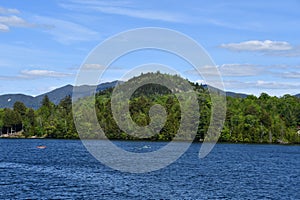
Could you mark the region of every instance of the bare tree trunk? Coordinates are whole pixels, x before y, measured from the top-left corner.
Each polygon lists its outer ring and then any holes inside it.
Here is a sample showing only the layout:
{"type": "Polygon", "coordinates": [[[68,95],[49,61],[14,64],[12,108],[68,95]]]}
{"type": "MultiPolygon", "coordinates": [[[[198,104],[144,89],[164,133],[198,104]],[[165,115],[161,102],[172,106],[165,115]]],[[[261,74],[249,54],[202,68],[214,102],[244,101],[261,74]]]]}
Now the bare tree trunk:
{"type": "Polygon", "coordinates": [[[272,133],[273,132],[269,131],[269,143],[272,143],[272,133]]]}

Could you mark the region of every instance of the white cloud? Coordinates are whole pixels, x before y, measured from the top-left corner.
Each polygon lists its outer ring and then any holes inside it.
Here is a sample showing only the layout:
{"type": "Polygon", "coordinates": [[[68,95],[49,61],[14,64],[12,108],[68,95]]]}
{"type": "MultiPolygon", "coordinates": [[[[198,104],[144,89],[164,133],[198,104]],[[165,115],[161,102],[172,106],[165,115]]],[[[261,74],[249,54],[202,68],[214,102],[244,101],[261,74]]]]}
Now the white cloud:
{"type": "Polygon", "coordinates": [[[283,78],[292,79],[300,79],[300,72],[284,72],[282,75],[283,78]]]}
{"type": "Polygon", "coordinates": [[[83,68],[81,69],[88,70],[103,70],[107,67],[106,66],[99,64],[84,64],[83,68]]]}
{"type": "Polygon", "coordinates": [[[60,6],[66,9],[73,10],[77,10],[82,11],[83,9],[91,11],[96,11],[108,14],[120,15],[125,16],[143,19],[154,20],[164,21],[169,22],[185,22],[190,21],[185,18],[187,17],[180,14],[171,13],[171,12],[162,11],[146,9],[137,8],[137,6],[129,2],[117,1],[106,2],[94,1],[75,1],[73,0],[71,4],[69,3],[70,4],[63,3],[65,4],[60,4],[60,6]]]}
{"type": "Polygon", "coordinates": [[[272,56],[289,57],[300,57],[300,46],[296,46],[292,48],[292,49],[284,51],[277,51],[267,52],[264,54],[272,56]]]}
{"type": "Polygon", "coordinates": [[[187,74],[195,75],[199,75],[199,72],[200,72],[201,75],[206,77],[211,76],[218,76],[219,74],[219,70],[218,72],[217,66],[214,66],[207,65],[200,67],[199,71],[195,69],[189,70],[184,72],[187,74]]]}
{"type": "MultiPolygon", "coordinates": [[[[86,65],[85,63],[81,69],[82,70],[87,70],[102,71],[106,70],[107,71],[124,71],[125,69],[121,67],[115,66],[108,66],[108,67],[104,65],[95,63],[86,63],[86,65]]],[[[78,69],[80,68],[75,68],[78,69]]]]}
{"type": "Polygon", "coordinates": [[[251,81],[242,81],[228,80],[224,80],[224,84],[227,89],[227,90],[231,90],[242,89],[241,91],[246,91],[251,88],[251,89],[264,90],[262,89],[278,90],[287,89],[285,90],[294,89],[298,89],[300,86],[300,84],[298,83],[285,82],[267,81],[263,80],[251,81]]]}
{"type": "Polygon", "coordinates": [[[260,74],[263,70],[263,69],[258,67],[257,65],[249,64],[225,64],[218,66],[218,68],[222,76],[233,76],[238,77],[251,76],[255,76],[260,74]]]}
{"type": "Polygon", "coordinates": [[[3,24],[7,25],[8,26],[25,27],[30,27],[34,26],[34,25],[27,22],[23,19],[17,16],[13,15],[14,16],[0,16],[0,23],[3,24]]]}
{"type": "MultiPolygon", "coordinates": [[[[223,84],[227,91],[232,91],[241,93],[245,93],[258,95],[263,92],[274,95],[279,96],[286,93],[293,94],[299,93],[300,83],[296,80],[300,79],[300,71],[299,73],[300,66],[296,65],[265,65],[243,64],[224,64],[217,66],[223,78],[223,84]]],[[[203,67],[204,77],[209,79],[216,74],[208,67],[203,67]]],[[[213,81],[206,82],[203,80],[198,80],[195,82],[202,83],[206,83],[210,85],[212,83],[216,83],[213,81]]],[[[193,74],[197,74],[195,70],[191,70],[186,73],[193,74]]]]}
{"type": "Polygon", "coordinates": [[[294,83],[285,83],[272,81],[268,81],[258,80],[255,84],[255,85],[257,88],[270,89],[295,89],[299,88],[300,84],[294,83]]]}
{"type": "Polygon", "coordinates": [[[21,76],[25,77],[23,78],[27,78],[34,77],[32,78],[43,77],[55,77],[59,78],[69,76],[72,74],[60,72],[48,70],[24,70],[22,71],[21,72],[21,76]]]}
{"type": "Polygon", "coordinates": [[[20,14],[20,11],[16,9],[7,8],[1,7],[0,8],[0,14],[20,14]]]}
{"type": "Polygon", "coordinates": [[[239,93],[250,94],[252,94],[258,96],[262,93],[267,93],[270,95],[281,96],[284,94],[298,94],[300,85],[297,83],[290,83],[278,82],[261,80],[253,81],[246,81],[228,80],[224,80],[224,85],[226,89],[226,91],[231,91],[239,93]]]}
{"type": "Polygon", "coordinates": [[[18,74],[14,76],[5,75],[1,75],[0,78],[0,80],[12,81],[19,80],[28,80],[40,78],[62,78],[67,77],[72,75],[73,74],[47,70],[23,70],[18,74]]]}
{"type": "MultiPolygon", "coordinates": [[[[264,68],[260,66],[252,64],[221,64],[223,65],[209,66],[204,66],[200,68],[200,72],[205,76],[217,76],[219,75],[218,72],[220,72],[220,75],[225,77],[238,77],[255,76],[261,74],[264,70],[264,68]]],[[[189,74],[198,74],[198,71],[194,70],[190,70],[185,73],[189,74]]]]}
{"type": "Polygon", "coordinates": [[[234,43],[224,44],[220,45],[220,47],[234,51],[283,51],[290,50],[293,48],[288,42],[282,41],[275,41],[267,40],[263,41],[255,40],[249,40],[251,41],[247,41],[238,43],[234,43]]]}
{"type": "Polygon", "coordinates": [[[94,9],[104,13],[112,14],[121,15],[138,18],[153,20],[167,21],[170,22],[180,22],[184,21],[180,17],[170,13],[160,11],[140,10],[130,9],[126,8],[114,7],[103,7],[97,6],[99,7],[94,7],[94,9]]]}
{"type": "Polygon", "coordinates": [[[2,32],[6,32],[10,31],[10,27],[36,27],[36,25],[28,22],[24,19],[16,15],[20,14],[20,11],[16,9],[12,9],[8,8],[0,7],[0,31],[2,32]]]}
{"type": "Polygon", "coordinates": [[[133,6],[133,3],[129,1],[123,0],[106,1],[92,0],[69,0],[69,2],[71,2],[75,4],[84,4],[98,6],[133,6]]]}
{"type": "Polygon", "coordinates": [[[57,41],[62,43],[64,44],[68,44],[76,42],[95,40],[99,40],[99,34],[96,32],[90,29],[75,23],[68,21],[53,18],[40,16],[36,16],[35,19],[38,23],[52,25],[52,28],[44,31],[52,35],[57,41]]]}
{"type": "Polygon", "coordinates": [[[0,22],[0,31],[3,32],[8,32],[10,30],[8,26],[4,24],[1,24],[0,22]]]}

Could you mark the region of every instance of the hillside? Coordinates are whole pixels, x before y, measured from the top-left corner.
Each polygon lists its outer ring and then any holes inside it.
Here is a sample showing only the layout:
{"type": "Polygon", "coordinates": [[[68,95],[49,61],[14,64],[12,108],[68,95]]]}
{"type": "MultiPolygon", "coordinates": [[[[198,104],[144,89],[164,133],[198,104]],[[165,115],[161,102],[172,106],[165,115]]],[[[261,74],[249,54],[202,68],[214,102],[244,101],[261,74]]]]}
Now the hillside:
{"type": "MultiPolygon", "coordinates": [[[[67,85],[62,87],[61,87],[46,93],[39,95],[35,97],[23,94],[8,94],[0,95],[0,108],[12,108],[15,102],[19,101],[24,103],[26,107],[30,108],[37,109],[41,106],[41,102],[45,95],[47,95],[52,103],[57,104],[65,97],[68,96],[72,96],[73,90],[73,86],[71,85],[67,85]]],[[[92,95],[94,91],[95,86],[81,85],[79,89],[80,93],[76,97],[79,98],[92,95]]],[[[98,85],[96,90],[97,92],[110,88],[114,87],[116,85],[118,81],[112,81],[114,82],[109,82],[100,84],[98,85]]],[[[232,91],[226,91],[226,96],[240,98],[245,98],[248,96],[247,94],[231,92],[232,91]]],[[[296,97],[300,98],[300,94],[297,94],[296,97]]],[[[207,85],[203,85],[204,88],[207,88],[207,85]]]]}
{"type": "MultiPolygon", "coordinates": [[[[81,136],[87,139],[100,139],[104,137],[102,132],[99,132],[98,126],[94,126],[91,111],[95,110],[98,122],[108,139],[127,140],[134,140],[139,139],[148,140],[169,141],[176,137],[183,140],[188,140],[203,141],[210,125],[212,103],[211,98],[215,93],[224,94],[211,87],[213,94],[209,93],[207,86],[191,83],[197,98],[193,100],[191,95],[183,104],[182,98],[175,96],[185,90],[183,86],[184,81],[177,76],[173,77],[167,74],[158,74],[149,73],[131,79],[127,82],[122,84],[118,88],[120,92],[112,98],[112,89],[103,89],[115,86],[116,82],[108,83],[99,85],[96,90],[100,91],[95,95],[95,99],[88,97],[95,87],[89,86],[80,86],[79,93],[76,97],[87,96],[79,99],[72,106],[72,99],[68,95],[72,94],[73,86],[68,85],[45,94],[57,101],[61,96],[65,96],[56,107],[49,98],[43,98],[41,107],[37,110],[30,109],[21,103],[16,104],[13,109],[0,109],[0,127],[2,134],[6,137],[22,131],[22,137],[74,138],[78,138],[77,129],[80,124],[81,136]],[[173,78],[175,88],[169,89],[156,83],[146,84],[133,91],[129,91],[142,84],[142,80],[147,81],[147,77],[141,77],[146,76],[152,80],[157,79],[167,81],[173,78]],[[196,113],[189,110],[188,115],[193,121],[186,123],[182,123],[182,112],[191,107],[196,113]],[[158,112],[153,105],[160,105],[165,108],[165,114],[158,112]],[[133,92],[129,101],[126,96],[127,92],[133,92]],[[150,124],[153,129],[143,129],[150,124]],[[184,130],[177,137],[177,130],[184,130]],[[129,111],[124,110],[129,102],[129,111]],[[143,128],[135,128],[134,123],[143,128]],[[198,105],[192,104],[198,100],[198,105]],[[77,124],[75,127],[74,118],[77,124]],[[197,112],[199,108],[199,116],[197,112]]],[[[219,141],[226,142],[259,143],[279,143],[283,144],[294,143],[300,143],[299,129],[300,125],[300,99],[295,96],[287,95],[280,97],[273,96],[263,93],[258,97],[252,95],[242,98],[241,94],[230,93],[233,97],[227,96],[227,109],[225,121],[219,141]]],[[[40,104],[35,104],[41,97],[32,97],[20,94],[13,96],[5,95],[1,96],[10,104],[15,100],[27,100],[27,104],[36,106],[40,104]]],[[[188,90],[187,95],[192,91],[188,90]]]]}

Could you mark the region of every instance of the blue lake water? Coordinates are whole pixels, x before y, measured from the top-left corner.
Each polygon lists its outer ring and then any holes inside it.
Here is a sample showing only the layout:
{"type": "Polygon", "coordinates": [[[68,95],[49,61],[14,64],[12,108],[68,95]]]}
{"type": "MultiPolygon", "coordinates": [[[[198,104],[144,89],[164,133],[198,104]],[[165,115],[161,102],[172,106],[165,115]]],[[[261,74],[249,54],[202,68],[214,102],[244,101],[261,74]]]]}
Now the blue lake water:
{"type": "MultiPolygon", "coordinates": [[[[198,154],[201,144],[192,144],[186,153],[174,163],[167,167],[157,171],[143,174],[133,174],[120,172],[107,167],[91,156],[79,140],[52,140],[0,139],[0,199],[96,199],[300,199],[300,146],[266,145],[226,144],[217,144],[211,153],[204,159],[199,159],[198,154]],[[37,145],[46,145],[47,149],[37,149],[37,145]]],[[[161,142],[138,142],[114,141],[118,146],[131,151],[140,152],[158,148],[166,144],[161,142]]]]}

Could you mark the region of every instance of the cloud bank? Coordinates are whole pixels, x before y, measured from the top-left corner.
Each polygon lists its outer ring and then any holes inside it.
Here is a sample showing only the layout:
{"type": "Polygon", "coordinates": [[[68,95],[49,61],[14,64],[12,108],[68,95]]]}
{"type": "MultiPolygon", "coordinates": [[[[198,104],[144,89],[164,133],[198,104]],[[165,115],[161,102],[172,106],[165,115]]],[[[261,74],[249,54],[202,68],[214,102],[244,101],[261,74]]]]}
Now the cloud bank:
{"type": "Polygon", "coordinates": [[[220,47],[223,48],[233,51],[283,51],[290,50],[294,47],[287,42],[283,41],[275,41],[267,40],[263,41],[255,40],[251,40],[249,41],[242,42],[238,43],[235,43],[221,44],[220,47]]]}
{"type": "Polygon", "coordinates": [[[10,31],[10,27],[34,27],[35,25],[28,22],[22,18],[18,16],[15,16],[21,13],[19,10],[15,9],[0,7],[0,31],[2,32],[6,32],[10,31]]]}
{"type": "Polygon", "coordinates": [[[58,77],[56,78],[70,76],[71,74],[48,70],[23,70],[22,72],[21,70],[21,75],[25,76],[26,77],[58,77]]]}

